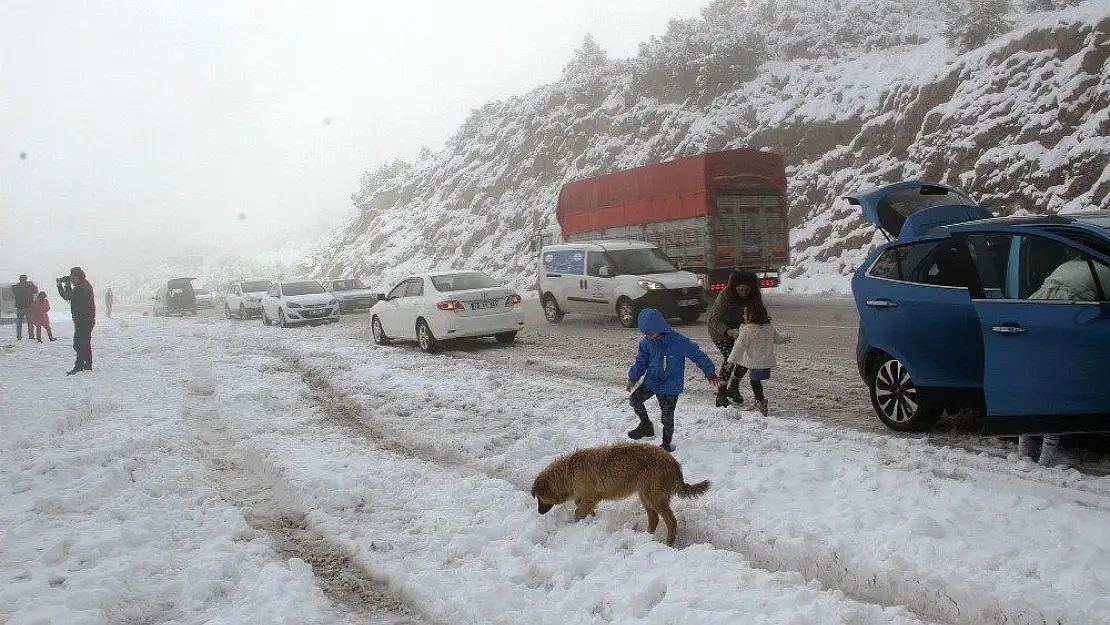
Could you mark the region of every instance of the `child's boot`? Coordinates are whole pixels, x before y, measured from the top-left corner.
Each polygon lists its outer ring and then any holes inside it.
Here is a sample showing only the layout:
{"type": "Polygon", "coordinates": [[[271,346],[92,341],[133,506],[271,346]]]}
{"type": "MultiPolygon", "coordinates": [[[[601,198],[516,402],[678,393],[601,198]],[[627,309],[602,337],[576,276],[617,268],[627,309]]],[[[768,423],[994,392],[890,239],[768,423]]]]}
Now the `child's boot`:
{"type": "Polygon", "coordinates": [[[654,430],[652,422],[648,420],[641,419],[639,425],[635,428],[627,432],[628,437],[634,440],[639,440],[643,438],[650,438],[654,436],[654,430]]]}

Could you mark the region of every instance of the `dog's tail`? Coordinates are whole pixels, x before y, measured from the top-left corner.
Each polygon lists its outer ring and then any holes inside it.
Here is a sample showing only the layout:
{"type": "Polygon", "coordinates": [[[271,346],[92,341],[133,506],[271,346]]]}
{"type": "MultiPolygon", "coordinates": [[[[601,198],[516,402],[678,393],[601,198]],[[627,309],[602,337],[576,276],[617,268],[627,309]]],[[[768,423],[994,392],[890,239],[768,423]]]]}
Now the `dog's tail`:
{"type": "Polygon", "coordinates": [[[708,491],[710,487],[710,480],[704,480],[694,484],[688,484],[681,481],[676,491],[677,495],[682,498],[692,498],[702,495],[708,491]]]}

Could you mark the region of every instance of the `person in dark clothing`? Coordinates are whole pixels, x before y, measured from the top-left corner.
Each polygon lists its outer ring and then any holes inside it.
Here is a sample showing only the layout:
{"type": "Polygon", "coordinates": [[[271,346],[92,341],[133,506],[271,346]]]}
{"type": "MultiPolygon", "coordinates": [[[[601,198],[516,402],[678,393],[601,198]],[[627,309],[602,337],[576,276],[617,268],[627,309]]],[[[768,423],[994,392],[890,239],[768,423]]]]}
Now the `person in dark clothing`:
{"type": "Polygon", "coordinates": [[[112,289],[108,288],[105,293],[105,302],[106,316],[111,319],[111,316],[114,304],[114,294],[112,289]]]}
{"type": "Polygon", "coordinates": [[[61,297],[70,302],[71,314],[74,325],[73,347],[76,353],[76,361],[73,369],[67,372],[67,376],[83,371],[92,371],[91,333],[95,323],[96,312],[95,297],[92,286],[86,278],[85,273],[81,267],[72,267],[69,277],[58,279],[58,291],[61,297]]]}
{"type": "Polygon", "coordinates": [[[723,360],[719,372],[720,380],[716,396],[716,407],[727,407],[732,403],[741,404],[744,398],[739,391],[739,385],[747,368],[727,362],[743,321],[743,312],[747,304],[755,302],[763,303],[757,275],[749,271],[734,271],[730,275],[725,288],[720,292],[708,311],[707,326],[709,337],[722,354],[723,360]]]}
{"type": "Polygon", "coordinates": [[[34,338],[34,334],[31,308],[39,289],[25,274],[19,276],[19,282],[11,286],[12,293],[16,310],[16,328],[17,340],[22,340],[22,329],[25,322],[26,324],[29,338],[34,338]]]}

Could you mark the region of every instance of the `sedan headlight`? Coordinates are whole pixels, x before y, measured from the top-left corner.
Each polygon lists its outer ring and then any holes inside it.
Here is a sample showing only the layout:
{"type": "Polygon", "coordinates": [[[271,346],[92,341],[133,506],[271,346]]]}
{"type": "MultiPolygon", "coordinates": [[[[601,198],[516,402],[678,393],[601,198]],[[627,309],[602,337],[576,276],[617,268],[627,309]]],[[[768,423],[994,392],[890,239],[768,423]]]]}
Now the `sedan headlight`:
{"type": "Polygon", "coordinates": [[[637,285],[646,290],[661,290],[667,288],[662,283],[652,280],[638,280],[637,285]]]}

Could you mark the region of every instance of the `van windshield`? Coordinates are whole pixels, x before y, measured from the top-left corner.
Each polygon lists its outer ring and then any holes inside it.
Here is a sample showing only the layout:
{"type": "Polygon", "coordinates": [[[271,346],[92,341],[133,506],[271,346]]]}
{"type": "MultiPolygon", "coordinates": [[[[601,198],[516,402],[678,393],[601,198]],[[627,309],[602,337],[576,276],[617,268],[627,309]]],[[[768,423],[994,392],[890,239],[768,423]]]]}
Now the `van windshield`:
{"type": "Polygon", "coordinates": [[[673,272],[678,270],[671,260],[658,248],[640,248],[636,249],[611,250],[606,253],[614,264],[618,275],[637,275],[673,272]]]}

